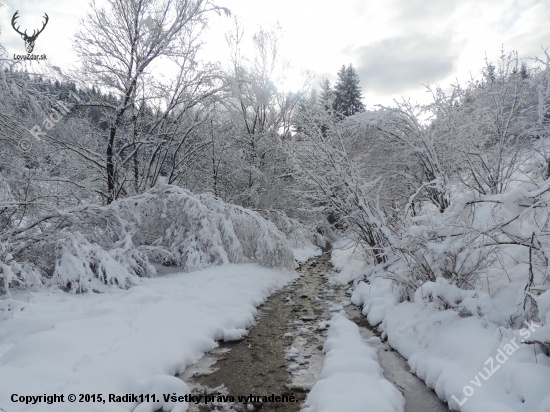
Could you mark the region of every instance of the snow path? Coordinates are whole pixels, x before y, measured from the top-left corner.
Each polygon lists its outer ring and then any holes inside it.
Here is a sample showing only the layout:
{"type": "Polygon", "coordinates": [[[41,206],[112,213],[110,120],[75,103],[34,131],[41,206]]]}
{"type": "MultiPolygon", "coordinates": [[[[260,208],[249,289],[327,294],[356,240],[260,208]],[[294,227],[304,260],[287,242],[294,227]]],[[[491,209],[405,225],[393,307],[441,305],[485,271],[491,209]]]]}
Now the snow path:
{"type": "MultiPolygon", "coordinates": [[[[109,403],[108,394],[187,393],[188,389],[184,382],[173,376],[183,372],[187,366],[198,361],[204,353],[217,347],[220,339],[240,339],[254,322],[258,307],[272,293],[294,278],[296,274],[250,265],[228,265],[191,273],[176,273],[161,277],[141,280],[140,285],[127,290],[113,290],[107,293],[75,295],[56,290],[38,293],[20,293],[10,299],[0,300],[0,408],[7,412],[38,411],[64,412],[68,411],[121,412],[135,409],[137,402],[109,403]],[[11,401],[12,394],[25,396],[63,394],[66,402],[49,405],[42,402],[33,405],[11,401]],[[69,394],[102,394],[104,402],[72,404],[66,401],[69,394]]],[[[177,410],[187,410],[187,403],[179,403],[177,410]]],[[[139,411],[153,410],[143,405],[139,411]]],[[[159,402],[156,407],[169,406],[159,402]]]]}

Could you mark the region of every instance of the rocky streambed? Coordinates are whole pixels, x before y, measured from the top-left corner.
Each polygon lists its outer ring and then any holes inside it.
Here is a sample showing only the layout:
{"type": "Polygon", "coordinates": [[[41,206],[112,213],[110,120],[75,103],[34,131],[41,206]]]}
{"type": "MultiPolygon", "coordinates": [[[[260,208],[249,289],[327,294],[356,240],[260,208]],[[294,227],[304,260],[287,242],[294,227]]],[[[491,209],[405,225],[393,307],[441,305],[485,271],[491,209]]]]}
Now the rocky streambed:
{"type": "Polygon", "coordinates": [[[349,318],[359,326],[362,337],[369,340],[370,344],[378,349],[379,360],[386,378],[404,393],[406,401],[405,412],[437,412],[450,410],[418,377],[411,373],[405,360],[386,343],[375,337],[380,334],[368,325],[359,308],[351,304],[343,285],[337,285],[330,277],[333,268],[330,262],[330,253],[326,252],[300,266],[298,270],[300,277],[270,297],[266,303],[258,308],[259,314],[249,333],[243,340],[236,342],[220,342],[220,346],[201,359],[198,363],[187,368],[181,378],[189,385],[194,395],[202,395],[202,402],[190,405],[190,412],[217,411],[221,412],[262,411],[296,412],[300,410],[308,392],[319,378],[324,357],[322,350],[329,321],[333,313],[345,310],[349,318]],[[209,396],[208,402],[204,402],[205,396],[209,396]]]}

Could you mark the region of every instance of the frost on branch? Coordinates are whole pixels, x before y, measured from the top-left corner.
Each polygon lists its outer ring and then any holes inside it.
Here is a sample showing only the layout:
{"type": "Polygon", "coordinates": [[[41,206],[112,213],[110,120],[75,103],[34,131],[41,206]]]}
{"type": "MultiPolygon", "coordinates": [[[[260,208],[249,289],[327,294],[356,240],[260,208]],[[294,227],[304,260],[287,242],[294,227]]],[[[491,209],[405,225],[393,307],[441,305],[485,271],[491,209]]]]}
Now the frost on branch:
{"type": "MultiPolygon", "coordinates": [[[[46,262],[45,267],[52,266],[53,281],[64,289],[79,293],[94,290],[101,291],[105,285],[126,288],[136,284],[139,277],[155,277],[156,271],[151,262],[179,267],[186,272],[231,263],[258,263],[264,266],[293,269],[295,265],[293,254],[284,235],[274,225],[253,211],[225,203],[209,194],[197,195],[175,186],[159,185],[144,194],[119,200],[105,207],[93,205],[58,212],[49,219],[51,225],[58,220],[65,222],[66,230],[49,234],[51,240],[38,243],[26,250],[25,257],[33,256],[46,262]],[[55,245],[55,256],[50,257],[46,251],[50,242],[55,245]]],[[[10,286],[27,286],[41,282],[33,267],[28,265],[18,266],[12,260],[12,264],[0,262],[5,292],[10,286]]],[[[39,233],[36,225],[30,224],[26,236],[31,237],[39,233]]],[[[20,245],[29,240],[22,236],[20,245]]],[[[43,225],[41,230],[46,232],[49,226],[43,225]]]]}
{"type": "Polygon", "coordinates": [[[292,252],[283,234],[270,222],[265,220],[257,213],[238,206],[228,204],[208,194],[194,196],[190,191],[173,186],[159,185],[142,195],[132,197],[114,203],[112,207],[117,209],[121,217],[135,228],[134,243],[155,262],[176,265],[188,272],[208,267],[231,263],[253,262],[269,267],[294,268],[294,261],[292,252]]]}
{"type": "Polygon", "coordinates": [[[322,248],[326,247],[327,242],[332,241],[336,239],[331,227],[323,221],[315,224],[306,225],[295,219],[288,217],[284,211],[280,210],[269,210],[263,209],[258,211],[262,216],[271,222],[286,236],[292,247],[303,247],[312,243],[322,248]]]}
{"type": "MultiPolygon", "coordinates": [[[[14,260],[10,253],[2,253],[0,256],[0,295],[6,293],[9,297],[10,295],[9,287],[32,290],[37,290],[42,286],[41,275],[40,271],[31,263],[26,262],[21,264],[14,260]]],[[[0,245],[0,252],[5,252],[5,245],[0,245]]]]}
{"type": "Polygon", "coordinates": [[[74,233],[68,233],[64,239],[60,240],[56,249],[57,255],[55,270],[53,276],[55,283],[68,290],[75,292],[84,292],[90,290],[101,290],[107,285],[114,285],[125,289],[135,284],[135,272],[128,271],[129,265],[123,259],[124,264],[119,263],[111,254],[95,243],[91,243],[79,232],[74,233]]]}

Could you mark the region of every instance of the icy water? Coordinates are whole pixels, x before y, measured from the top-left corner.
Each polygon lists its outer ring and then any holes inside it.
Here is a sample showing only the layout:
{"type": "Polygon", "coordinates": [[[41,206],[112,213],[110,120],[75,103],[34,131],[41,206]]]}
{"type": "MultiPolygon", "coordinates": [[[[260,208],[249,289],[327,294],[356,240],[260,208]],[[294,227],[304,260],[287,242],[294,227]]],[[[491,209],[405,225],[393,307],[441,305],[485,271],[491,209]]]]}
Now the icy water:
{"type": "MultiPolygon", "coordinates": [[[[365,318],[357,307],[350,303],[343,286],[332,283],[327,275],[333,268],[329,261],[330,252],[311,260],[299,268],[300,278],[271,296],[265,305],[259,307],[259,315],[254,326],[246,338],[238,342],[220,343],[220,347],[204,357],[197,364],[187,368],[181,377],[190,387],[193,394],[214,397],[214,401],[190,406],[189,412],[217,411],[221,412],[262,411],[296,412],[300,410],[309,390],[318,379],[321,371],[323,359],[322,347],[326,337],[326,328],[321,322],[330,320],[332,313],[344,309],[351,320],[358,324],[362,336],[366,339],[379,335],[376,331],[369,328],[365,318]],[[284,396],[291,401],[279,402],[264,402],[251,398],[238,402],[238,396],[284,396]],[[218,395],[225,396],[225,400],[216,401],[218,395]],[[229,396],[236,398],[233,403],[229,396]]],[[[385,342],[372,345],[377,348],[380,362],[386,378],[404,394],[406,401],[405,412],[437,412],[449,410],[421,380],[409,371],[406,361],[385,342]]]]}

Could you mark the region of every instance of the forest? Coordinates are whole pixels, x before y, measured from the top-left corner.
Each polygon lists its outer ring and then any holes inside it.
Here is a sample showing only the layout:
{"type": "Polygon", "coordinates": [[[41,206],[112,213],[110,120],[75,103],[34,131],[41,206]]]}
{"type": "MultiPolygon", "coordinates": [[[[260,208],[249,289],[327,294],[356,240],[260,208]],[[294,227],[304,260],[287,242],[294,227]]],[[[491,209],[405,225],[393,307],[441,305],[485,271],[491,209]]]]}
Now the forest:
{"type": "MultiPolygon", "coordinates": [[[[279,30],[262,28],[249,35],[235,18],[234,29],[226,35],[229,62],[200,62],[201,34],[208,29],[208,16],[216,13],[232,20],[231,12],[206,0],[107,0],[103,6],[93,2],[73,43],[80,69],[71,72],[44,63],[13,60],[0,43],[0,312],[21,293],[57,290],[71,296],[131,289],[145,279],[158,277],[159,267],[173,267],[187,273],[230,264],[255,263],[292,272],[297,266],[293,249],[306,247],[348,250],[361,268],[345,279],[352,291],[351,303],[362,306],[369,323],[380,327],[385,338],[408,360],[421,378],[456,410],[490,410],[460,408],[461,388],[440,386],[437,374],[416,357],[401,322],[412,304],[430,306],[431,327],[442,321],[436,313],[452,313],[452,322],[475,318],[500,331],[502,343],[532,321],[542,326],[534,339],[525,341],[542,377],[549,376],[550,320],[550,143],[550,56],[525,58],[518,52],[501,50],[499,59],[482,61],[469,82],[427,88],[432,100],[420,105],[404,97],[387,106],[377,105],[362,94],[359,77],[350,63],[344,62],[335,82],[315,82],[312,73],[305,73],[301,89],[289,91],[283,85],[289,63],[282,54],[279,30]],[[248,35],[255,53],[243,55],[241,46],[248,35]]],[[[548,410],[550,399],[540,391],[519,396],[528,400],[528,409],[508,410],[548,410]]],[[[482,370],[483,361],[472,368],[482,370]]]]}

